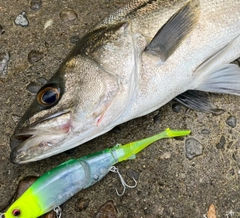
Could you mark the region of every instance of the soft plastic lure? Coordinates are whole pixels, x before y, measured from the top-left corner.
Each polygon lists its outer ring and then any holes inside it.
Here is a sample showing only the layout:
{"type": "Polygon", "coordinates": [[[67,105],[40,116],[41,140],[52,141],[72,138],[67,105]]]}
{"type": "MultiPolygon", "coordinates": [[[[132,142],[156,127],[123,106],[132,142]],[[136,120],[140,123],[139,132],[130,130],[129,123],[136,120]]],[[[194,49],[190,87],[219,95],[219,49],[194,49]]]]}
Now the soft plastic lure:
{"type": "MultiPolygon", "coordinates": [[[[11,218],[17,217],[22,218],[36,218],[59,206],[81,190],[87,188],[103,178],[109,171],[117,169],[112,165],[125,160],[134,158],[137,153],[152,143],[160,139],[187,135],[191,132],[188,130],[171,130],[168,128],[163,132],[148,138],[123,145],[119,145],[109,149],[106,149],[100,152],[77,159],[72,159],[63,163],[55,168],[45,173],[31,186],[27,189],[25,193],[10,206],[6,213],[0,215],[0,217],[11,218]]],[[[121,181],[123,181],[121,176],[120,175],[121,181]]]]}

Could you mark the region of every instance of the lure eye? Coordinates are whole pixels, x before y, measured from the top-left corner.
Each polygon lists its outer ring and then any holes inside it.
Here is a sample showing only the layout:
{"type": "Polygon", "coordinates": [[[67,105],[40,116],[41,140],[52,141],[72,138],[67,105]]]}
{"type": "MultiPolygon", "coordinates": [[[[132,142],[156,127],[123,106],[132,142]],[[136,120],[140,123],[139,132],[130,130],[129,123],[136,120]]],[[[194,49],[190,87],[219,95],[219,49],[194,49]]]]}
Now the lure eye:
{"type": "Polygon", "coordinates": [[[58,101],[60,97],[60,88],[55,86],[49,86],[45,87],[42,87],[44,88],[40,89],[37,95],[37,99],[40,104],[44,106],[51,106],[58,102],[58,101]]]}
{"type": "Polygon", "coordinates": [[[19,216],[20,214],[20,210],[18,209],[14,209],[12,212],[13,216],[19,216]]]}

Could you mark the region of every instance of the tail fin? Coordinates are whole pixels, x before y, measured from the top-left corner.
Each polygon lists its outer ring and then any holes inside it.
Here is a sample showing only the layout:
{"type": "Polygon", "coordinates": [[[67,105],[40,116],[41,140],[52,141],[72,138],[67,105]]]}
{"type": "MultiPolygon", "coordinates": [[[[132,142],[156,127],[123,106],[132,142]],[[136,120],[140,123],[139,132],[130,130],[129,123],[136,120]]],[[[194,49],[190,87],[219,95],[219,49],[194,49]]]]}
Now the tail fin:
{"type": "Polygon", "coordinates": [[[168,128],[163,132],[162,133],[162,137],[160,138],[170,138],[182,136],[185,136],[191,133],[191,131],[189,130],[172,130],[169,128],[168,128]]]}

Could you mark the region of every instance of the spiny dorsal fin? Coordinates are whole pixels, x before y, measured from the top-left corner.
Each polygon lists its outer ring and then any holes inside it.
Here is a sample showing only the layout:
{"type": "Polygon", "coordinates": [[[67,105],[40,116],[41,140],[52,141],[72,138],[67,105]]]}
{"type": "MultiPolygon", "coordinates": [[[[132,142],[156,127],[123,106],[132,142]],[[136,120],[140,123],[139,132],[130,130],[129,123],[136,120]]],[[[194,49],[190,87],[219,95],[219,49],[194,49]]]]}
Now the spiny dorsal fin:
{"type": "Polygon", "coordinates": [[[200,7],[199,6],[199,1],[197,0],[193,0],[189,2],[184,6],[168,20],[166,24],[159,30],[145,50],[146,51],[152,54],[159,56],[161,59],[163,61],[167,60],[169,56],[173,53],[178,46],[186,36],[193,28],[198,20],[200,7]]]}

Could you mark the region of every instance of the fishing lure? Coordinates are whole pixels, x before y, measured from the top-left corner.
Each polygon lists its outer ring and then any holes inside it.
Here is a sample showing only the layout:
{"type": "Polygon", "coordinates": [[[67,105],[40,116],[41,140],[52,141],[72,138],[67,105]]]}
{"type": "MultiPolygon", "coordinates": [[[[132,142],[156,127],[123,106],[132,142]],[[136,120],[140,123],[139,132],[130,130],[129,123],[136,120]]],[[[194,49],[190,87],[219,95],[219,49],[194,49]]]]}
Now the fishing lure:
{"type": "Polygon", "coordinates": [[[61,205],[79,191],[88,187],[94,184],[103,178],[108,172],[112,171],[118,173],[123,184],[127,186],[117,169],[114,165],[119,162],[134,158],[136,154],[149,145],[158,140],[164,138],[169,138],[188,135],[191,131],[187,130],[170,130],[169,128],[158,134],[148,138],[123,145],[118,145],[112,148],[106,149],[102,151],[76,159],[69,160],[42,175],[33,185],[28,188],[24,194],[11,205],[7,212],[0,215],[3,218],[13,218],[17,217],[22,218],[35,218],[44,214],[53,209],[58,212],[59,205],[61,205]]]}

